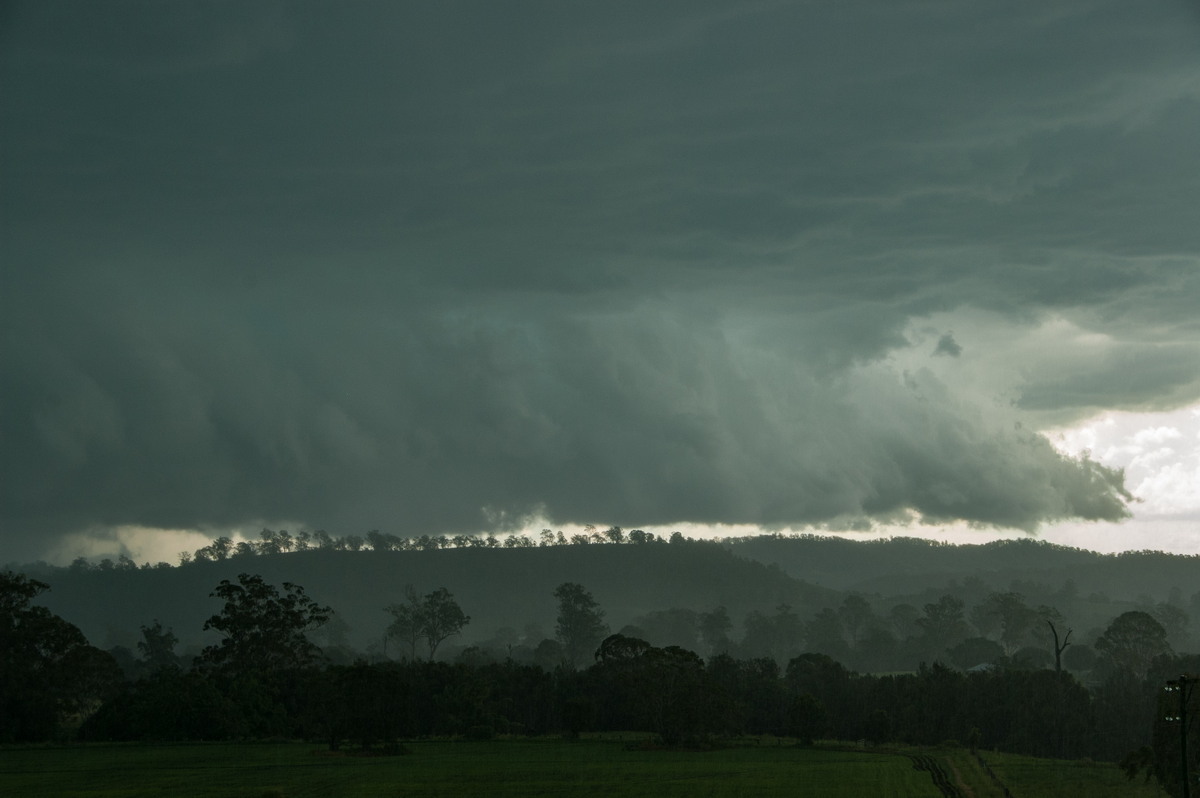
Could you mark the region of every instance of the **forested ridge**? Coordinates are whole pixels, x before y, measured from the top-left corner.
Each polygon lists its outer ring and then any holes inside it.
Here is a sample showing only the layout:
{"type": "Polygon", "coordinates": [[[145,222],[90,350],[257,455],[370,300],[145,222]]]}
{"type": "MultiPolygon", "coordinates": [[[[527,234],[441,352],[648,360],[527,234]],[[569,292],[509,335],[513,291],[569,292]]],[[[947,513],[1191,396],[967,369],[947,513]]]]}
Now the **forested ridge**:
{"type": "Polygon", "coordinates": [[[503,627],[553,626],[554,602],[546,597],[562,581],[585,583],[607,608],[611,617],[625,623],[644,613],[678,607],[704,609],[724,605],[738,620],[751,610],[768,610],[785,603],[801,612],[838,601],[840,593],[791,578],[778,569],[737,556],[724,547],[710,544],[573,545],[524,548],[446,548],[395,551],[318,549],[190,562],[182,566],[149,568],[119,567],[24,568],[25,572],[53,585],[44,603],[85,630],[89,636],[107,644],[132,646],[147,605],[155,606],[156,616],[178,630],[184,645],[203,643],[198,627],[211,609],[203,598],[215,583],[247,569],[273,580],[300,582],[334,608],[347,641],[363,649],[380,639],[386,621],[382,608],[400,597],[407,583],[423,591],[447,585],[471,611],[474,619],[463,640],[482,640],[503,627]]]}
{"type": "Polygon", "coordinates": [[[336,537],[264,530],[260,541],[213,546],[183,555],[184,563],[135,565],[131,560],[78,560],[69,567],[13,563],[4,567],[34,576],[54,586],[42,602],[104,646],[133,646],[147,606],[178,633],[184,647],[204,644],[199,628],[209,609],[203,597],[215,582],[249,569],[275,581],[295,581],[322,595],[338,614],[340,635],[362,649],[380,637],[385,619],[380,608],[396,599],[407,583],[425,591],[444,584],[472,608],[475,620],[461,642],[484,641],[499,629],[552,624],[553,608],[545,597],[562,580],[587,584],[620,627],[647,613],[672,609],[703,611],[724,605],[738,628],[747,614],[787,605],[803,620],[853,594],[866,598],[879,613],[903,603],[917,608],[950,593],[971,607],[993,592],[1019,592],[1031,606],[1054,606],[1080,634],[1094,636],[1121,611],[1160,607],[1174,628],[1184,621],[1170,607],[1186,613],[1188,623],[1172,632],[1189,640],[1200,630],[1200,558],[1154,552],[1104,555],[1027,539],[957,547],[913,538],[863,542],[817,536],[765,536],[714,541],[663,540],[644,533],[611,529],[573,538],[545,533],[540,540],[426,536],[408,539],[379,535],[336,537]]]}

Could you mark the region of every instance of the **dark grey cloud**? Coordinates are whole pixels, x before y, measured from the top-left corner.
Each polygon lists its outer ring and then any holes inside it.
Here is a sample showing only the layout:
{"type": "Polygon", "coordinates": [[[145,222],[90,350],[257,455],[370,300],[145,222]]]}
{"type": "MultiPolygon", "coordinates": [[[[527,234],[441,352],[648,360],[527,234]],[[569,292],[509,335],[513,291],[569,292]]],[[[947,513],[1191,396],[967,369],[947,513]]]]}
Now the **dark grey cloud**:
{"type": "Polygon", "coordinates": [[[1200,168],[1200,26],[1186,3],[977,4],[946,3],[839,5],[772,3],[557,4],[29,3],[12,7],[0,51],[3,186],[3,534],[14,551],[35,551],[53,536],[103,525],[221,526],[282,517],[333,529],[466,529],[544,509],[554,520],[641,524],[693,521],[783,525],[906,515],[1030,529],[1049,519],[1121,517],[1120,475],[1058,454],[1032,429],[1106,408],[1171,406],[1197,399],[1200,226],[1194,224],[1200,168]],[[1080,357],[1065,370],[1050,346],[1016,346],[1059,323],[1105,344],[1056,343],[1080,357]],[[917,345],[932,317],[952,319],[955,333],[917,345]],[[985,316],[1001,335],[972,335],[985,316]]]}
{"type": "Polygon", "coordinates": [[[936,347],[934,351],[934,355],[941,355],[953,357],[958,357],[962,352],[962,348],[954,338],[952,333],[946,333],[939,338],[936,347]]]}

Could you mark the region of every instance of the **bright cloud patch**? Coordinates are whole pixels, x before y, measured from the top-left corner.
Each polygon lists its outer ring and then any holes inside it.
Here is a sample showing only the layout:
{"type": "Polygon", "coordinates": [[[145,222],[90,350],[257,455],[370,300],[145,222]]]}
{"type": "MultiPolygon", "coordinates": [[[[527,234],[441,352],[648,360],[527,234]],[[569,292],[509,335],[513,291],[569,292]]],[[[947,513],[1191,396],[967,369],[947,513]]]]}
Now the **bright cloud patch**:
{"type": "Polygon", "coordinates": [[[1050,438],[1064,451],[1073,454],[1088,452],[1098,461],[1110,467],[1125,469],[1127,486],[1139,501],[1133,508],[1138,519],[1156,516],[1195,516],[1200,523],[1200,406],[1193,406],[1166,413],[1131,413],[1107,412],[1077,427],[1051,433],[1050,438]]]}

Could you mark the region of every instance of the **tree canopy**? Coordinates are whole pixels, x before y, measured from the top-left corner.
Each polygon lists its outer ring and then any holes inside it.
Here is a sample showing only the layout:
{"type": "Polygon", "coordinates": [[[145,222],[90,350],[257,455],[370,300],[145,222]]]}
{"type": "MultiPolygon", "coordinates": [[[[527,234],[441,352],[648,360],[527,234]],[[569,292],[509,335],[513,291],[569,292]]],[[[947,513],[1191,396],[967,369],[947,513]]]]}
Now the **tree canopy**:
{"type": "Polygon", "coordinates": [[[71,717],[87,711],[114,688],[121,678],[119,669],[112,656],[91,646],[78,628],[43,607],[31,605],[32,600],[49,588],[48,584],[21,575],[3,571],[0,575],[0,742],[45,739],[51,736],[71,717]]]}
{"type": "Polygon", "coordinates": [[[1127,670],[1140,677],[1144,675],[1154,657],[1171,651],[1165,628],[1149,614],[1141,611],[1129,611],[1117,616],[1095,643],[1095,649],[1103,654],[1114,667],[1127,670]]]}
{"type": "Polygon", "coordinates": [[[575,669],[588,662],[598,643],[607,635],[608,627],[604,620],[604,612],[591,594],[581,584],[568,582],[559,585],[553,592],[559,607],[555,630],[557,639],[562,646],[566,663],[575,669]]]}
{"type": "Polygon", "coordinates": [[[306,632],[318,627],[330,618],[330,608],[318,604],[306,595],[302,587],[288,582],[283,583],[283,591],[265,582],[261,576],[241,573],[236,583],[223,579],[210,595],[225,601],[221,612],[208,618],[203,628],[220,632],[224,637],[219,643],[205,648],[199,658],[201,665],[221,670],[264,673],[304,667],[315,663],[321,650],[307,639],[306,632]]]}
{"type": "Polygon", "coordinates": [[[408,644],[410,656],[415,660],[417,642],[424,640],[428,648],[428,659],[433,659],[440,644],[450,637],[460,634],[462,630],[470,621],[470,616],[465,614],[449,590],[442,586],[421,599],[411,585],[406,587],[404,602],[391,605],[385,608],[394,617],[386,632],[388,638],[396,639],[408,644]]]}

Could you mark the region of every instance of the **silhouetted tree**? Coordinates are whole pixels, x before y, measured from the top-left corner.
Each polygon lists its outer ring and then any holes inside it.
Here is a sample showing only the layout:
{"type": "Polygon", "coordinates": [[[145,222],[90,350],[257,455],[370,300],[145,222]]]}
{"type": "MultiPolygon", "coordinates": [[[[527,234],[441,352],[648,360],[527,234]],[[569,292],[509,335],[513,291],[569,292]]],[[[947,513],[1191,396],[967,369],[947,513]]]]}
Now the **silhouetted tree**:
{"type": "Polygon", "coordinates": [[[138,641],[137,645],[143,670],[147,673],[154,673],[158,671],[179,668],[179,663],[175,648],[179,640],[172,630],[163,627],[161,623],[156,619],[151,626],[141,626],[142,640],[138,641]]]}
{"type": "Polygon", "coordinates": [[[701,613],[698,618],[698,628],[702,639],[710,654],[714,655],[728,652],[732,645],[728,635],[732,627],[732,622],[725,607],[719,606],[712,611],[701,613]]]}
{"type": "Polygon", "coordinates": [[[750,657],[771,656],[778,662],[784,662],[803,649],[804,635],[804,628],[799,618],[787,604],[780,604],[772,617],[756,610],[748,613],[743,622],[744,633],[741,647],[744,655],[750,657]]]}
{"type": "Polygon", "coordinates": [[[1023,596],[1015,592],[996,592],[989,595],[983,604],[976,608],[973,617],[978,624],[986,617],[990,617],[999,628],[999,641],[1004,648],[1004,654],[1011,655],[1022,646],[1031,629],[1038,620],[1038,614],[1026,604],[1023,596]]]}
{"type": "Polygon", "coordinates": [[[466,615],[448,590],[442,587],[428,594],[423,598],[419,597],[414,588],[410,585],[405,588],[405,602],[391,605],[385,609],[394,617],[386,632],[388,638],[399,640],[408,645],[411,658],[415,659],[417,642],[424,640],[428,648],[428,658],[432,660],[440,644],[450,637],[461,633],[462,628],[469,623],[470,617],[466,615]]]}
{"type": "Polygon", "coordinates": [[[306,632],[323,624],[329,618],[330,608],[320,605],[305,595],[302,587],[285,581],[282,594],[275,586],[266,583],[260,575],[239,574],[237,584],[223,579],[210,595],[225,601],[221,612],[209,618],[202,628],[215,630],[223,635],[221,643],[204,648],[198,660],[204,667],[235,672],[263,673],[304,667],[315,663],[321,651],[306,638],[306,632]]]}
{"type": "Polygon", "coordinates": [[[393,618],[386,631],[387,638],[399,641],[407,646],[410,659],[416,659],[416,649],[422,635],[421,600],[412,585],[406,585],[405,590],[405,602],[389,605],[385,609],[393,618]]]}
{"type": "Polygon", "coordinates": [[[609,664],[620,663],[626,663],[645,655],[652,647],[646,640],[617,633],[608,636],[601,642],[596,651],[595,656],[596,662],[609,664]]]}
{"type": "Polygon", "coordinates": [[[1070,640],[1073,629],[1067,629],[1065,635],[1060,639],[1059,633],[1053,622],[1047,620],[1046,622],[1053,636],[1055,669],[1057,673],[1062,671],[1062,656],[1065,650],[1071,645],[1070,640]]]}
{"type": "Polygon", "coordinates": [[[651,648],[642,659],[646,666],[643,674],[642,705],[649,718],[651,730],[657,732],[666,744],[673,745],[698,738],[708,731],[712,691],[707,680],[703,661],[695,653],[677,646],[668,646],[664,648],[651,648]]]}
{"type": "Polygon", "coordinates": [[[596,705],[609,727],[642,729],[656,732],[666,744],[672,745],[703,735],[710,727],[713,715],[710,709],[714,693],[702,661],[695,653],[677,646],[655,647],[643,640],[618,633],[604,639],[596,652],[597,663],[588,673],[596,705]]]}
{"type": "Polygon", "coordinates": [[[844,629],[840,613],[830,608],[823,608],[807,624],[805,630],[806,646],[807,650],[826,654],[840,661],[844,660],[849,652],[843,633],[844,629]]]}
{"type": "Polygon", "coordinates": [[[233,541],[228,537],[222,536],[215,539],[211,545],[214,559],[221,561],[227,559],[232,552],[234,547],[233,541]]]}
{"type": "Polygon", "coordinates": [[[367,546],[373,551],[380,552],[391,550],[394,546],[391,536],[385,535],[377,530],[371,530],[366,535],[367,546]]]}
{"type": "Polygon", "coordinates": [[[1105,631],[1096,641],[1095,647],[1114,667],[1127,670],[1140,678],[1144,675],[1154,657],[1170,652],[1166,630],[1149,614],[1139,611],[1130,611],[1121,614],[1111,622],[1105,631]]]}
{"type": "Polygon", "coordinates": [[[832,725],[834,734],[844,738],[858,737],[854,730],[858,717],[855,692],[851,675],[842,664],[826,655],[817,653],[806,653],[789,660],[785,674],[785,685],[792,699],[807,694],[817,698],[826,711],[828,720],[832,725]]]}
{"type": "Polygon", "coordinates": [[[463,627],[469,623],[470,617],[466,615],[448,590],[442,587],[427,595],[421,607],[421,635],[426,641],[429,651],[429,659],[432,660],[440,644],[449,637],[460,634],[463,627]]]}
{"type": "Polygon", "coordinates": [[[865,632],[878,622],[869,602],[858,594],[849,594],[843,601],[837,612],[842,627],[849,636],[849,641],[852,646],[857,646],[865,632]]]}
{"type": "Polygon", "coordinates": [[[32,600],[49,588],[48,584],[11,572],[0,572],[0,742],[46,740],[57,735],[96,709],[102,699],[116,689],[121,679],[120,669],[112,656],[90,646],[80,630],[44,607],[31,605],[32,600]]]}
{"type": "Polygon", "coordinates": [[[967,626],[963,618],[964,603],[959,599],[951,595],[943,595],[937,602],[924,605],[924,615],[914,621],[922,632],[921,646],[926,654],[934,658],[942,657],[947,649],[967,637],[967,626]]]}
{"type": "Polygon", "coordinates": [[[1180,607],[1171,603],[1160,602],[1147,611],[1163,626],[1167,634],[1168,641],[1175,649],[1188,643],[1188,628],[1190,621],[1188,613],[1180,607]]]}
{"type": "Polygon", "coordinates": [[[577,668],[587,663],[598,644],[608,631],[608,627],[604,620],[604,613],[591,594],[580,584],[567,582],[558,586],[553,594],[558,601],[558,613],[555,630],[557,639],[562,647],[566,663],[569,667],[577,668]]]}
{"type": "Polygon", "coordinates": [[[903,603],[892,607],[887,616],[887,622],[898,639],[903,640],[918,634],[921,628],[917,622],[921,615],[920,611],[911,604],[903,603]]]}

